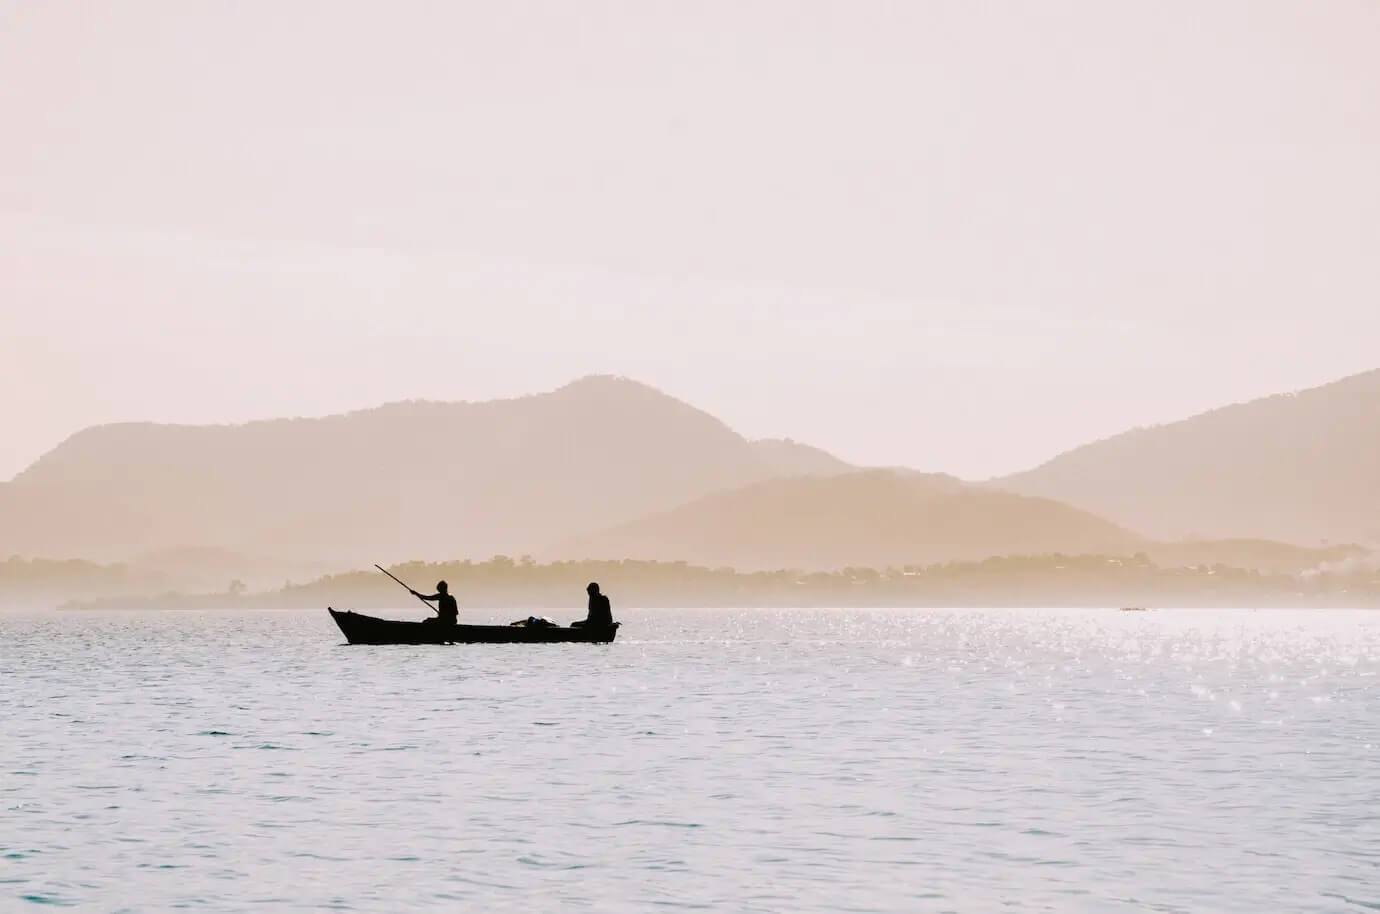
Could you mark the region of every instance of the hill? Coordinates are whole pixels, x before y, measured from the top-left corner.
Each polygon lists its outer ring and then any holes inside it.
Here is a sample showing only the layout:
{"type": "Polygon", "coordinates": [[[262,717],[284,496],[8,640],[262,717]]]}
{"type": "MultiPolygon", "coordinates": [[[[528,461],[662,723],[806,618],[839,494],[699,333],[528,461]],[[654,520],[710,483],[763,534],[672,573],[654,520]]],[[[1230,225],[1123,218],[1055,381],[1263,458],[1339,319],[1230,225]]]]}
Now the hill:
{"type": "Polygon", "coordinates": [[[271,420],[231,426],[193,426],[134,423],[99,426],[77,433],[0,489],[0,553],[122,559],[148,552],[195,546],[290,558],[356,563],[390,559],[521,554],[541,545],[678,505],[717,490],[738,487],[776,475],[784,462],[827,464],[826,455],[801,448],[754,444],[698,409],[632,380],[592,376],[545,394],[477,403],[404,402],[326,418],[271,420]]]}
{"type": "Polygon", "coordinates": [[[158,573],[121,564],[104,565],[80,560],[25,559],[13,556],[0,562],[0,611],[21,608],[49,608],[67,601],[132,598],[138,600],[149,600],[151,595],[167,593],[173,583],[158,573]]]}
{"type": "Polygon", "coordinates": [[[688,504],[562,544],[550,551],[555,556],[583,559],[683,560],[692,563],[750,569],[906,566],[1010,554],[1087,553],[1131,554],[1145,546],[1145,540],[1100,518],[1050,500],[970,486],[946,476],[874,470],[837,475],[777,479],[703,497],[688,504]]]}
{"type": "Polygon", "coordinates": [[[993,481],[997,488],[1060,500],[1159,538],[1261,538],[1311,545],[1327,542],[1380,543],[1380,374],[1377,370],[1297,393],[1283,394],[1225,407],[1167,425],[1138,429],[1074,449],[1032,470],[993,481]]]}
{"type": "Polygon", "coordinates": [[[751,442],[755,452],[777,476],[819,475],[832,475],[851,471],[857,468],[820,449],[788,439],[761,439],[751,442]]]}

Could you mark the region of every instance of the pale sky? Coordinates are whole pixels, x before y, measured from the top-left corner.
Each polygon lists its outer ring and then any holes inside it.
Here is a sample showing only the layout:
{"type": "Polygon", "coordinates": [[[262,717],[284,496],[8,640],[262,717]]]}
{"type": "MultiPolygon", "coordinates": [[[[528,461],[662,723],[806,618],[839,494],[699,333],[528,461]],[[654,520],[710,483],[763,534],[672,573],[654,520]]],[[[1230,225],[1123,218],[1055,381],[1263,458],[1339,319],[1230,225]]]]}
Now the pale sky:
{"type": "Polygon", "coordinates": [[[0,479],[7,479],[81,426],[119,420],[218,422],[335,412],[405,398],[484,399],[550,389],[589,372],[631,375],[712,412],[749,437],[793,436],[864,464],[900,464],[976,478],[1025,468],[1092,438],[1380,366],[1380,4],[1372,0],[1196,2],[550,2],[0,2],[0,479]]]}

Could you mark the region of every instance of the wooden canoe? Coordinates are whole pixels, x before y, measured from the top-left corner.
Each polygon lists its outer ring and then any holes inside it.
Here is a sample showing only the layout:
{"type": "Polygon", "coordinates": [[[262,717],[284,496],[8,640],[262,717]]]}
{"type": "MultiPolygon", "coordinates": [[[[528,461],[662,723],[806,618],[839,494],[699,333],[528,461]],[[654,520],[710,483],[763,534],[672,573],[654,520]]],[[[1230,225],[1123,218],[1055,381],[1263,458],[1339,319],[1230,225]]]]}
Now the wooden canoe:
{"type": "Polygon", "coordinates": [[[619,623],[604,627],[546,627],[515,625],[474,625],[466,624],[448,625],[432,622],[401,621],[376,618],[351,611],[338,611],[328,608],[330,614],[350,644],[440,644],[463,643],[608,643],[615,639],[619,623]]]}

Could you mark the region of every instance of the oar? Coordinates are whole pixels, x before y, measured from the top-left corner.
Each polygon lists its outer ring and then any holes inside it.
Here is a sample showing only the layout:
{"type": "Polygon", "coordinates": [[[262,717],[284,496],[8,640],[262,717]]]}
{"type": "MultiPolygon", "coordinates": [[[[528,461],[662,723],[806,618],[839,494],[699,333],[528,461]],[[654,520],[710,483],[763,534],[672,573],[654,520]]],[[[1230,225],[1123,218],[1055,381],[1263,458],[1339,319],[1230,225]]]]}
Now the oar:
{"type": "Polygon", "coordinates": [[[430,609],[439,613],[439,609],[426,600],[417,595],[415,591],[391,573],[378,564],[374,564],[376,568],[388,576],[415,595],[430,609]]]}

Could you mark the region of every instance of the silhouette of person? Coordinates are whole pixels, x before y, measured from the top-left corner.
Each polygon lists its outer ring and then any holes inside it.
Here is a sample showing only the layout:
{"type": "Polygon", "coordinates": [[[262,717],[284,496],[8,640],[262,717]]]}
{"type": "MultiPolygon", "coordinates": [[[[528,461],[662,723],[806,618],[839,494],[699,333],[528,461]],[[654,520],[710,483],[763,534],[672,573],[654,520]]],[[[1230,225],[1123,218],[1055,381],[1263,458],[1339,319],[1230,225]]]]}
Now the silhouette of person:
{"type": "Polygon", "coordinates": [[[586,589],[589,596],[587,619],[572,622],[572,627],[608,627],[612,626],[611,606],[608,597],[600,592],[600,588],[597,583],[591,582],[586,589]]]}
{"type": "Polygon", "coordinates": [[[444,580],[438,582],[436,586],[438,592],[431,595],[425,595],[413,590],[409,591],[414,595],[425,601],[437,601],[438,616],[425,620],[425,622],[451,625],[455,625],[458,620],[458,607],[455,598],[449,594],[447,584],[444,580]]]}

